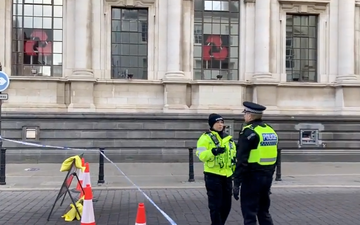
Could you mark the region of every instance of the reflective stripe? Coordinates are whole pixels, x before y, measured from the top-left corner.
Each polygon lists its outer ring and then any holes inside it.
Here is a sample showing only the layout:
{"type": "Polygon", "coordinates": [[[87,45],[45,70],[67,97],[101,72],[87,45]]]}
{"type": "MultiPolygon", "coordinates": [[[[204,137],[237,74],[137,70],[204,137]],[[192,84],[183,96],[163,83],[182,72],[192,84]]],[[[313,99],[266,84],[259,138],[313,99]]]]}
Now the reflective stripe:
{"type": "Polygon", "coordinates": [[[266,141],[260,142],[260,146],[274,146],[278,144],[278,143],[277,139],[276,141],[266,141]]]}
{"type": "Polygon", "coordinates": [[[200,154],[208,149],[205,147],[198,147],[197,150],[198,154],[200,154]]]}
{"type": "Polygon", "coordinates": [[[272,158],[262,158],[261,157],[260,162],[275,162],[276,161],[276,157],[272,158]]]}

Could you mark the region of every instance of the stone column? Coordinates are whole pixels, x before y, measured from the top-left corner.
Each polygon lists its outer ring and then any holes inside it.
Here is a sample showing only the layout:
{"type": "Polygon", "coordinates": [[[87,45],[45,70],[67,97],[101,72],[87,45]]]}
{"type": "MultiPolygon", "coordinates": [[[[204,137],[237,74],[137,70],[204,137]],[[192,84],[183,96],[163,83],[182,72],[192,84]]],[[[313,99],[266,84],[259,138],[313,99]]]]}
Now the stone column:
{"type": "Polygon", "coordinates": [[[194,2],[192,1],[183,1],[182,20],[182,43],[183,55],[181,64],[182,66],[182,71],[184,72],[185,76],[187,79],[191,79],[193,77],[192,68],[193,57],[192,46],[193,45],[192,40],[194,35],[192,30],[188,28],[192,26],[193,20],[192,16],[194,12],[193,6],[194,2]]]}
{"type": "Polygon", "coordinates": [[[75,21],[74,20],[75,28],[74,32],[75,36],[74,55],[74,61],[73,76],[93,77],[92,66],[92,37],[91,33],[92,19],[92,4],[90,0],[76,0],[75,3],[75,17],[74,15],[75,21]]]}
{"type": "Polygon", "coordinates": [[[245,34],[243,34],[244,39],[246,43],[243,45],[245,50],[245,52],[243,55],[245,59],[244,61],[245,73],[244,81],[248,80],[252,80],[252,78],[255,72],[254,70],[255,68],[255,33],[254,29],[255,25],[255,0],[247,0],[245,5],[245,9],[243,14],[245,27],[245,34]]]}
{"type": "Polygon", "coordinates": [[[354,75],[355,71],[355,55],[354,51],[355,47],[355,0],[341,0],[341,2],[338,6],[338,71],[337,82],[343,82],[349,80],[356,80],[356,76],[354,75]]]}
{"type": "Polygon", "coordinates": [[[181,39],[182,34],[181,30],[182,18],[182,0],[169,0],[163,2],[167,2],[167,61],[167,70],[165,76],[165,80],[180,79],[185,79],[184,73],[181,69],[181,53],[182,55],[181,46],[181,39]]]}
{"type": "Polygon", "coordinates": [[[88,111],[89,112],[95,111],[94,98],[94,87],[95,79],[93,74],[92,61],[92,35],[91,33],[93,20],[92,19],[92,1],[88,0],[74,0],[75,7],[74,14],[74,49],[72,50],[74,55],[74,64],[71,76],[67,77],[70,82],[70,102],[68,110],[74,112],[79,111],[84,112],[88,111]]]}
{"type": "Polygon", "coordinates": [[[11,74],[11,62],[12,54],[11,50],[12,36],[12,1],[10,0],[0,0],[0,32],[2,35],[0,39],[0,62],[2,65],[2,70],[10,76],[11,74]]]}
{"type": "Polygon", "coordinates": [[[104,17],[104,13],[103,2],[101,1],[95,0],[91,0],[92,6],[91,12],[93,16],[92,17],[92,27],[91,34],[92,38],[91,42],[92,48],[91,47],[92,55],[92,59],[91,63],[92,71],[94,75],[94,77],[99,79],[103,79],[102,74],[102,58],[106,58],[103,56],[102,45],[102,40],[104,40],[104,38],[102,38],[104,32],[102,24],[105,20],[104,17]]]}
{"type": "MultiPolygon", "coordinates": [[[[6,1],[0,1],[0,20],[4,22],[0,23],[0,32],[3,34],[5,34],[6,26],[6,1]]],[[[5,70],[5,50],[5,46],[6,38],[1,38],[0,43],[0,62],[2,65],[2,66],[4,69],[5,70]]],[[[9,46],[11,46],[10,44],[9,46]]]]}
{"type": "Polygon", "coordinates": [[[272,78],[270,71],[270,30],[270,10],[271,0],[256,0],[255,9],[255,66],[254,71],[255,71],[253,79],[255,80],[268,79],[272,78]]]}
{"type": "Polygon", "coordinates": [[[167,28],[166,32],[167,36],[167,59],[166,64],[167,64],[165,76],[163,80],[164,88],[164,101],[163,112],[182,112],[188,108],[187,103],[187,80],[183,71],[182,70],[182,34],[182,11],[183,13],[182,6],[183,0],[167,0],[167,10],[167,28]]]}

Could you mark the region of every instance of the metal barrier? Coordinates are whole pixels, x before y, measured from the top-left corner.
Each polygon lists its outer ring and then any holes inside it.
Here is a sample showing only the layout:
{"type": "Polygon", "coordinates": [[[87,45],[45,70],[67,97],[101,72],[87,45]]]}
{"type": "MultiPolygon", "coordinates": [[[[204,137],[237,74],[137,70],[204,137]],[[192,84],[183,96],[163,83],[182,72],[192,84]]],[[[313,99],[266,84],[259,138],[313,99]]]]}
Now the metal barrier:
{"type": "Polygon", "coordinates": [[[282,181],[281,174],[281,159],[282,149],[278,149],[278,153],[276,165],[276,174],[275,181],[282,181]]]}
{"type": "Polygon", "coordinates": [[[190,148],[188,149],[189,153],[189,177],[188,182],[195,182],[194,175],[194,155],[193,148],[190,148]]]}
{"type": "Polygon", "coordinates": [[[6,185],[6,148],[1,148],[0,155],[0,185],[6,185]]]}
{"type": "Polygon", "coordinates": [[[104,176],[104,158],[103,154],[100,154],[103,153],[104,153],[105,148],[102,148],[98,149],[102,152],[100,153],[99,154],[99,166],[98,181],[98,182],[96,183],[101,184],[105,183],[104,176]]]}

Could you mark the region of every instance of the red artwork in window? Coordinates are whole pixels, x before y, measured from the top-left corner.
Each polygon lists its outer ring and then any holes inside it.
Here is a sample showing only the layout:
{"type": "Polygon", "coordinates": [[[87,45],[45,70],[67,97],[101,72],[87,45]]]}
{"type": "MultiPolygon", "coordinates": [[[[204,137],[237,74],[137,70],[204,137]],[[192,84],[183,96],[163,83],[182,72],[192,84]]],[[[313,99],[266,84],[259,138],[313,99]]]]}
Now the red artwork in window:
{"type": "Polygon", "coordinates": [[[203,53],[202,60],[203,58],[203,64],[208,62],[207,68],[226,69],[228,69],[229,46],[229,36],[227,35],[208,34],[204,34],[203,53]]]}
{"type": "Polygon", "coordinates": [[[52,52],[52,30],[38,29],[24,29],[24,64],[37,64],[46,65],[52,62],[48,58],[48,56],[51,56],[52,52]]]}

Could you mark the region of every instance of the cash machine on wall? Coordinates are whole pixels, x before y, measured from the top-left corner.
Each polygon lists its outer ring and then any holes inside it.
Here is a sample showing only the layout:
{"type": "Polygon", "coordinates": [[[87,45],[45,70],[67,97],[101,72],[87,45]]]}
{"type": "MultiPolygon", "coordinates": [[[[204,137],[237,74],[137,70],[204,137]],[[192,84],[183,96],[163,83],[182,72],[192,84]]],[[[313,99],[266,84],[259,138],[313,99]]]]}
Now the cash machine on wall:
{"type": "Polygon", "coordinates": [[[321,140],[321,131],[323,131],[325,127],[321,124],[304,123],[300,123],[295,126],[295,129],[299,131],[298,149],[299,148],[324,148],[326,147],[325,143],[321,140]]]}

